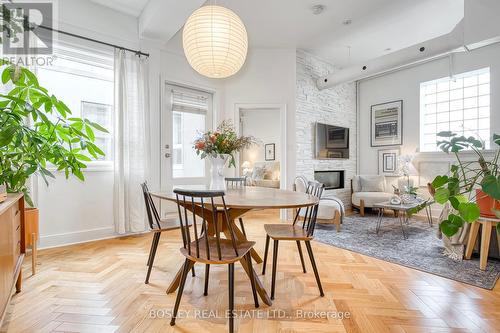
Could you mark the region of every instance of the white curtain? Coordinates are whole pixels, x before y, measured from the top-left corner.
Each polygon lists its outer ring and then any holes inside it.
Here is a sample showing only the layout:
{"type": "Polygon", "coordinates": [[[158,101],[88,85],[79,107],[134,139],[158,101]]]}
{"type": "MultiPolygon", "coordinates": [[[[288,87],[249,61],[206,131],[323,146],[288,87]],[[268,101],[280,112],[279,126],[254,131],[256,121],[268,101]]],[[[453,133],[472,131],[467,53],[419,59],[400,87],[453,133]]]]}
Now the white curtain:
{"type": "Polygon", "coordinates": [[[115,230],[120,234],[145,231],[147,226],[145,208],[140,183],[148,179],[149,161],[149,132],[147,128],[149,121],[147,58],[140,57],[132,53],[116,49],[114,58],[115,70],[114,151],[114,218],[115,230]]]}

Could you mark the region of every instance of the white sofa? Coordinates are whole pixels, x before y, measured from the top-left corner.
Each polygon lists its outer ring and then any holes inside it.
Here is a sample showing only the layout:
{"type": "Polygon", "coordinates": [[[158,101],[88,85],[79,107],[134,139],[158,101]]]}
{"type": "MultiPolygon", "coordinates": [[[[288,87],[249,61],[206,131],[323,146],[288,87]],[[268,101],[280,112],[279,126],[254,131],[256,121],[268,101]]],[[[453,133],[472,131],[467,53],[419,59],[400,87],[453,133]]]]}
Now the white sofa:
{"type": "MultiPolygon", "coordinates": [[[[327,194],[326,195],[324,191],[320,201],[317,216],[317,222],[327,224],[335,224],[337,232],[341,231],[340,230],[340,226],[343,221],[343,217],[345,216],[345,208],[343,203],[340,199],[335,196],[331,194],[327,194]]],[[[306,192],[308,181],[305,177],[301,176],[297,176],[294,182],[294,190],[301,192],[306,192]]],[[[301,217],[306,212],[301,209],[301,217]]]]}
{"type": "Polygon", "coordinates": [[[255,162],[252,170],[248,174],[244,174],[247,178],[247,186],[252,186],[272,188],[280,188],[280,164],[279,160],[274,162],[255,162]]]}
{"type": "Polygon", "coordinates": [[[379,175],[355,175],[351,181],[351,194],[352,206],[360,211],[360,215],[364,217],[365,208],[372,208],[374,204],[386,201],[389,201],[394,194],[390,190],[386,182],[385,176],[379,175]]]}

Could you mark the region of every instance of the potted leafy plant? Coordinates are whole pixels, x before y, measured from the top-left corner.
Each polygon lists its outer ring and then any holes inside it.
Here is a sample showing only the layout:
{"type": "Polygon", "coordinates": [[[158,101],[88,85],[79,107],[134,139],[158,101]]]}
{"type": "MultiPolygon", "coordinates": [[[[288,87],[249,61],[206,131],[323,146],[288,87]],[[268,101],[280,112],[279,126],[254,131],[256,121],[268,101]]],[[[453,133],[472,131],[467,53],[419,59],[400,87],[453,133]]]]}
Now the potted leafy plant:
{"type": "MultiPolygon", "coordinates": [[[[488,161],[484,154],[485,142],[472,137],[459,136],[449,131],[437,133],[443,140],[437,142],[440,149],[448,154],[453,152],[458,162],[451,166],[449,175],[438,175],[431,184],[431,190],[434,194],[434,198],[437,203],[444,204],[448,202],[457,211],[450,214],[440,223],[440,229],[445,235],[450,237],[457,233],[465,222],[472,223],[482,215],[490,217],[495,215],[500,216],[500,172],[499,168],[500,146],[500,135],[494,134],[493,141],[497,146],[492,159],[488,161]],[[464,161],[461,152],[466,149],[471,150],[478,158],[474,161],[464,161]]],[[[415,210],[422,209],[423,205],[415,210]]],[[[500,229],[500,223],[497,228],[500,229]]]]}
{"type": "Polygon", "coordinates": [[[40,85],[34,73],[25,68],[16,66],[4,60],[0,60],[1,78],[3,86],[1,90],[9,92],[0,95],[0,184],[5,184],[7,193],[24,193],[25,199],[29,206],[25,212],[26,223],[33,225],[27,228],[35,228],[38,224],[38,209],[34,208],[27,183],[28,179],[35,174],[40,175],[48,186],[48,177],[55,178],[49,167],[65,173],[66,179],[71,174],[83,181],[84,177],[83,171],[86,167],[85,162],[104,154],[102,150],[94,144],[94,130],[105,131],[101,126],[88,120],[70,116],[71,112],[65,104],[40,85]]]}

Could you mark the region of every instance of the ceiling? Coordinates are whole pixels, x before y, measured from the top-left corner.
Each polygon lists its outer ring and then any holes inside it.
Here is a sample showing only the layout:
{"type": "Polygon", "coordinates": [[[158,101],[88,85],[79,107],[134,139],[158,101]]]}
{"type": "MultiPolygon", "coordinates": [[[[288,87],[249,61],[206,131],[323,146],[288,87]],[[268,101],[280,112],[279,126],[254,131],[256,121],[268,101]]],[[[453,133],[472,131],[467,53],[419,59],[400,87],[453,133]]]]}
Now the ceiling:
{"type": "Polygon", "coordinates": [[[135,17],[139,17],[142,11],[147,4],[149,0],[89,0],[100,5],[102,5],[135,17]]]}
{"type": "MultiPolygon", "coordinates": [[[[233,10],[241,17],[247,28],[250,47],[274,48],[279,47],[297,47],[316,55],[341,68],[379,57],[445,34],[451,31],[463,16],[463,0],[251,0],[218,0],[217,4],[225,6],[233,10]],[[311,7],[318,4],[324,5],[325,9],[320,15],[313,15],[311,7]],[[352,24],[344,25],[344,20],[350,20],[352,24]]],[[[90,0],[137,17],[139,17],[147,5],[155,0],[90,0]]],[[[179,45],[179,35],[171,43],[179,45]]],[[[182,0],[187,4],[196,0],[182,0]]],[[[161,23],[154,28],[162,29],[161,23]]]]}

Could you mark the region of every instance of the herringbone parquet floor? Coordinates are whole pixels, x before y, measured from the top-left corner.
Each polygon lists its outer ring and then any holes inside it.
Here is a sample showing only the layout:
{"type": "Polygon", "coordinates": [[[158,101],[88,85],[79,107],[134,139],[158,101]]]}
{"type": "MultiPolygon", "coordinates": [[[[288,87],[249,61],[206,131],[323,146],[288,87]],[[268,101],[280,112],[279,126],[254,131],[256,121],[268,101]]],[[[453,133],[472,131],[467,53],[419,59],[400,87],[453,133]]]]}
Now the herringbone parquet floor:
{"type": "MultiPolygon", "coordinates": [[[[291,242],[280,244],[276,299],[271,307],[261,305],[262,312],[249,312],[254,309],[250,284],[241,267],[236,265],[235,299],[236,309],[241,310],[237,325],[238,332],[490,332],[500,331],[500,286],[488,291],[315,242],[313,246],[325,292],[325,298],[319,297],[312,270],[307,262],[308,273],[303,275],[295,244],[291,242]],[[321,311],[335,311],[346,317],[342,321],[331,312],[327,319],[321,311]],[[316,312],[317,318],[309,317],[316,312]]],[[[181,307],[186,318],[178,318],[176,326],[170,327],[168,317],[175,299],[175,294],[166,295],[165,290],[183,260],[179,252],[179,230],[163,234],[149,286],[143,283],[146,271],[146,263],[152,234],[120,238],[39,251],[39,272],[33,277],[26,259],[23,292],[13,297],[2,331],[17,332],[225,332],[227,328],[224,312],[227,308],[227,267],[211,268],[209,296],[203,297],[203,266],[197,266],[197,277],[188,277],[181,307]]],[[[275,214],[261,212],[245,217],[245,224],[249,238],[257,241],[256,249],[262,254],[265,238],[262,223],[277,219],[275,214]]],[[[270,264],[265,277],[260,276],[261,264],[255,267],[266,288],[270,288],[270,264]]]]}

